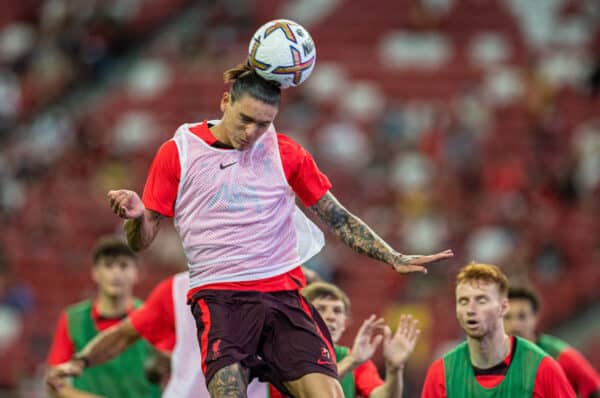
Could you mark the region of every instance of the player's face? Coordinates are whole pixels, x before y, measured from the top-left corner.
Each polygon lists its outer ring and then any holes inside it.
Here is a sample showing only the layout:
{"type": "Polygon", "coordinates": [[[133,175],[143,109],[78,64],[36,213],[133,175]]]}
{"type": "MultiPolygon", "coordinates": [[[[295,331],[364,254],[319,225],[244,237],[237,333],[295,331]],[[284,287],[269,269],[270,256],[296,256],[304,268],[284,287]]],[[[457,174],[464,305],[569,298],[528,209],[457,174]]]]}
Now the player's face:
{"type": "Polygon", "coordinates": [[[347,326],[347,316],[345,307],[343,301],[331,298],[321,297],[312,301],[312,304],[317,310],[323,319],[327,326],[331,335],[333,342],[336,343],[341,337],[347,326]]]}
{"type": "Polygon", "coordinates": [[[536,313],[534,311],[530,301],[526,299],[517,298],[509,300],[509,308],[504,318],[504,325],[508,334],[519,336],[535,342],[535,332],[538,318],[536,313]]]}
{"type": "Polygon", "coordinates": [[[258,139],[265,133],[276,117],[278,110],[277,106],[267,104],[248,95],[244,95],[232,102],[230,93],[224,93],[221,103],[221,109],[223,113],[222,123],[229,142],[225,142],[238,150],[243,150],[251,148],[258,139]]]}
{"type": "Polygon", "coordinates": [[[495,283],[480,281],[468,281],[459,284],[456,288],[456,311],[458,322],[468,336],[476,339],[480,339],[502,327],[502,319],[508,308],[508,300],[500,294],[498,287],[495,283]]]}
{"type": "Polygon", "coordinates": [[[105,295],[112,298],[117,298],[131,295],[133,287],[137,279],[137,266],[135,260],[127,256],[120,255],[113,257],[101,257],[93,268],[92,275],[99,288],[101,294],[105,295]]]}

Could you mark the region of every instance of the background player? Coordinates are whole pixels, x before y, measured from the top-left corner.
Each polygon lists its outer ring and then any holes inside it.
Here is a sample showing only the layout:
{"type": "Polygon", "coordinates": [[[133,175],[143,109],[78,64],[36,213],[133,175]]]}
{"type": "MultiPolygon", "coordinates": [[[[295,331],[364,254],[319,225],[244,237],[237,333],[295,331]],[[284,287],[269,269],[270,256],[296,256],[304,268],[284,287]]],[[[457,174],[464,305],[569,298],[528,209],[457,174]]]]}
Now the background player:
{"type": "Polygon", "coordinates": [[[502,319],[508,310],[508,282],[506,277],[497,266],[484,264],[472,263],[462,268],[457,276],[456,283],[456,316],[461,327],[467,335],[467,340],[433,363],[428,371],[422,393],[422,398],[447,397],[480,397],[492,395],[501,397],[576,397],[558,363],[535,345],[521,338],[508,336],[505,332],[502,319]]]}
{"type": "MultiPolygon", "coordinates": [[[[155,287],[142,307],[130,313],[128,317],[115,326],[104,331],[97,336],[78,353],[78,359],[73,359],[54,368],[47,377],[48,384],[56,388],[64,384],[66,377],[77,376],[87,368],[98,366],[114,358],[133,344],[143,338],[159,350],[170,355],[170,377],[162,394],[162,398],[209,398],[209,394],[201,368],[200,351],[195,333],[196,329],[193,317],[186,303],[186,295],[189,284],[188,272],[181,272],[162,281],[155,287]]],[[[255,380],[248,386],[248,398],[265,398],[267,390],[266,385],[255,380]]]]}
{"type": "Polygon", "coordinates": [[[561,366],[574,389],[580,397],[585,398],[589,397],[593,398],[600,397],[600,377],[597,372],[587,360],[576,350],[567,343],[556,337],[544,334],[539,334],[537,329],[539,317],[540,303],[539,296],[531,286],[524,284],[515,284],[510,286],[508,292],[509,308],[504,318],[504,323],[507,333],[525,338],[535,343],[554,358],[561,366]]]}
{"type": "MultiPolygon", "coordinates": [[[[48,358],[51,373],[53,367],[70,360],[83,365],[88,359],[75,354],[102,331],[118,323],[142,303],[133,297],[132,290],[138,275],[137,257],[123,240],[115,237],[101,239],[93,251],[93,260],[92,277],[98,288],[96,298],[86,300],[68,307],[60,316],[48,358]]],[[[73,387],[65,384],[49,389],[49,394],[54,397],[85,397],[95,396],[132,398],[141,397],[160,397],[160,388],[150,383],[146,378],[144,367],[145,361],[150,358],[154,351],[150,345],[143,341],[138,341],[111,361],[94,369],[82,370],[73,381],[73,387]]]]}
{"type": "Polygon", "coordinates": [[[403,389],[403,372],[406,361],[414,349],[420,331],[417,327],[417,321],[403,314],[394,334],[381,318],[377,319],[374,315],[364,321],[355,337],[352,349],[337,344],[349,324],[350,316],[350,301],[347,295],[335,285],[322,282],[317,282],[310,285],[303,290],[303,294],[313,305],[326,323],[333,340],[340,381],[346,398],[358,396],[374,398],[387,397],[402,397],[403,389]],[[376,367],[371,358],[381,342],[383,346],[383,352],[386,365],[385,372],[385,381],[381,379],[376,367]]]}

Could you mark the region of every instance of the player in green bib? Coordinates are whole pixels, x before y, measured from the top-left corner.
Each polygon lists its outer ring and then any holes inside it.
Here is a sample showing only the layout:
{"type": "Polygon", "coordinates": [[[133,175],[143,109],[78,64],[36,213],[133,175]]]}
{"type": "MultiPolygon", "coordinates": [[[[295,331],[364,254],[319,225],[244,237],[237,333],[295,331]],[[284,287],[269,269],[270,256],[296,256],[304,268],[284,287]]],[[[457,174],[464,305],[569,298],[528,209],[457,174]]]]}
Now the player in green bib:
{"type": "Polygon", "coordinates": [[[509,304],[509,310],[504,319],[504,324],[508,333],[522,337],[536,343],[536,345],[552,356],[561,366],[573,388],[581,398],[600,398],[600,376],[594,367],[585,359],[581,353],[559,338],[544,334],[539,334],[537,330],[538,316],[540,309],[540,299],[538,294],[531,286],[522,283],[511,285],[508,292],[509,304]]]}
{"type": "MultiPolygon", "coordinates": [[[[142,303],[133,297],[132,290],[137,278],[137,258],[125,242],[117,238],[107,238],[100,241],[94,250],[92,276],[98,287],[97,297],[67,307],[62,313],[57,326],[48,361],[50,366],[54,367],[73,358],[80,361],[85,365],[86,359],[77,357],[76,353],[98,334],[102,331],[116,324],[142,303]]],[[[100,366],[84,370],[82,374],[74,379],[71,386],[64,386],[59,389],[49,389],[49,395],[54,398],[88,398],[95,397],[118,398],[149,398],[160,397],[160,387],[151,383],[146,379],[145,364],[155,352],[147,342],[139,341],[112,360],[100,366]]]]}
{"type": "Polygon", "coordinates": [[[384,320],[373,315],[364,321],[356,335],[352,349],[337,344],[347,327],[350,315],[350,301],[347,295],[335,285],[322,282],[316,282],[303,289],[302,293],[306,298],[317,310],[326,324],[332,338],[338,369],[339,377],[345,398],[363,397],[376,398],[401,398],[403,387],[403,370],[406,362],[415,347],[419,332],[417,325],[417,321],[408,316],[402,316],[396,332],[392,333],[389,327],[385,325],[384,320]],[[386,367],[385,380],[381,379],[371,358],[380,344],[382,346],[386,367]]]}
{"type": "Polygon", "coordinates": [[[504,330],[503,317],[508,312],[508,280],[496,265],[473,263],[461,268],[456,281],[456,315],[459,323],[466,335],[466,341],[460,344],[431,365],[428,371],[422,394],[422,398],[502,398],[506,397],[515,398],[528,397],[545,398],[567,398],[576,397],[564,373],[556,361],[543,351],[527,340],[507,335],[504,330]]]}

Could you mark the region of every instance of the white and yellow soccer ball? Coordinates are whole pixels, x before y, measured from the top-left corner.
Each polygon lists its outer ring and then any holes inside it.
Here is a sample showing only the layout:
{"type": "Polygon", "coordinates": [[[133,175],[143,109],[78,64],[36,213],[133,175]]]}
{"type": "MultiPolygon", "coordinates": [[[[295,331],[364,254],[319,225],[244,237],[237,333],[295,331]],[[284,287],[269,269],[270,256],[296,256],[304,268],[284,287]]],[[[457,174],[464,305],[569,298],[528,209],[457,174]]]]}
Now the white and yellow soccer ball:
{"type": "Polygon", "coordinates": [[[254,34],[249,44],[249,62],[259,75],[267,80],[277,82],[281,88],[295,87],[300,85],[309,77],[313,70],[316,62],[316,50],[314,42],[306,29],[294,21],[283,19],[277,19],[264,24],[254,34]]]}

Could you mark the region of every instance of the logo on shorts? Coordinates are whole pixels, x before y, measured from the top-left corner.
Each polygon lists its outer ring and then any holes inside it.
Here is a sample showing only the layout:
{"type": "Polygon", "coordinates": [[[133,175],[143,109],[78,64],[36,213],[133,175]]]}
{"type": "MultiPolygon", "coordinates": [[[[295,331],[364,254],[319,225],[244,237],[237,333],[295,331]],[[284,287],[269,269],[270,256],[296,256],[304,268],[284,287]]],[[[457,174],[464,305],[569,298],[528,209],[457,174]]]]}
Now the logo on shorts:
{"type": "Polygon", "coordinates": [[[214,341],[211,347],[212,359],[217,359],[220,355],[220,349],[221,339],[216,339],[218,340],[214,341]]]}
{"type": "Polygon", "coordinates": [[[321,355],[319,359],[317,359],[317,364],[322,365],[329,365],[333,364],[332,358],[330,353],[328,349],[322,346],[321,351],[321,355]]]}

